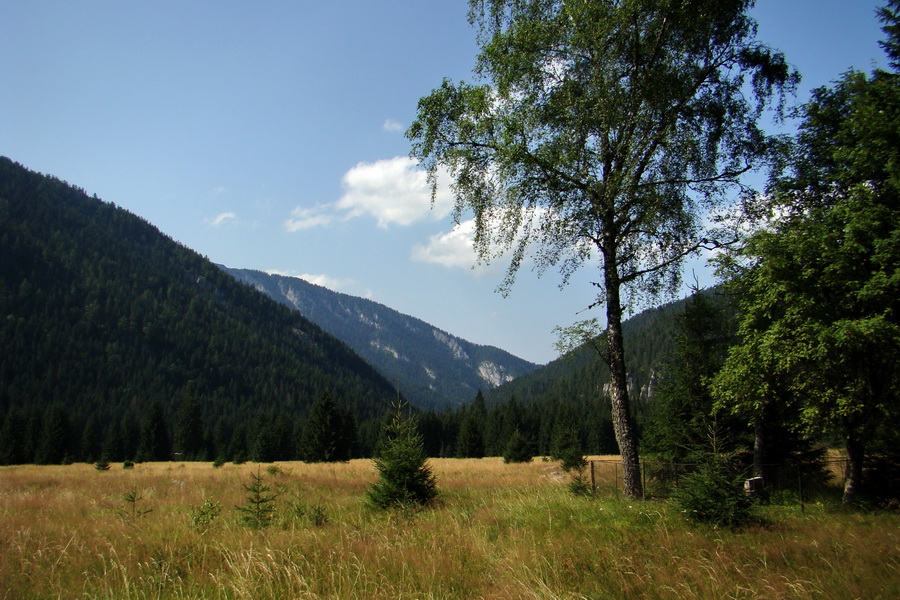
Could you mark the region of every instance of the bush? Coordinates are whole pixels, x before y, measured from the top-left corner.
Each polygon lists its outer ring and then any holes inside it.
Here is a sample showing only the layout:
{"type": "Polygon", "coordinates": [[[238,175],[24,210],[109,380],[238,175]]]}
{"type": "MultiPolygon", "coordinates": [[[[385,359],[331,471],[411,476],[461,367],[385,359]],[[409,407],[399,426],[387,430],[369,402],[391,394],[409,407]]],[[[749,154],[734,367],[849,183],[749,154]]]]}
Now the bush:
{"type": "Polygon", "coordinates": [[[190,522],[193,529],[200,533],[204,533],[211,527],[214,520],[218,517],[221,512],[221,503],[212,501],[208,499],[201,505],[191,506],[189,514],[190,522]]]}
{"type": "Polygon", "coordinates": [[[752,502],[745,493],[743,487],[744,476],[733,472],[727,460],[721,457],[713,457],[699,467],[697,471],[686,475],[681,479],[674,495],[676,502],[690,520],[720,526],[734,527],[747,522],[752,516],[752,502]]]}

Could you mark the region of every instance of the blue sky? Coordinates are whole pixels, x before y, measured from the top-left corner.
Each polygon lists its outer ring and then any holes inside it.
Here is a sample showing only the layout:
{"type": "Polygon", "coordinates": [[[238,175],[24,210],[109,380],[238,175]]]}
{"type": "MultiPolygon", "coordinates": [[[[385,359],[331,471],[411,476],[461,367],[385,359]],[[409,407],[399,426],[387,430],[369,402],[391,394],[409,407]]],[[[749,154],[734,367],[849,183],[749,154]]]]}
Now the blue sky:
{"type": "MultiPolygon", "coordinates": [[[[174,239],[222,264],[299,276],[349,294],[367,297],[477,343],[495,345],[537,363],[555,359],[553,327],[571,325],[594,299],[588,271],[579,272],[563,290],[555,272],[540,277],[525,268],[507,299],[494,292],[506,268],[502,263],[472,270],[469,229],[454,226],[449,214],[450,198],[442,195],[432,210],[422,174],[408,158],[409,144],[402,134],[414,118],[417,101],[445,78],[471,81],[477,48],[464,0],[410,0],[309,2],[165,1],[156,2],[4,0],[0,30],[0,153],[38,171],[53,174],[144,217],[174,239]]],[[[852,67],[866,71],[887,63],[876,41],[882,36],[873,12],[880,2],[861,0],[760,0],[753,14],[759,22],[759,39],[783,51],[804,77],[797,100],[852,67]]]]}

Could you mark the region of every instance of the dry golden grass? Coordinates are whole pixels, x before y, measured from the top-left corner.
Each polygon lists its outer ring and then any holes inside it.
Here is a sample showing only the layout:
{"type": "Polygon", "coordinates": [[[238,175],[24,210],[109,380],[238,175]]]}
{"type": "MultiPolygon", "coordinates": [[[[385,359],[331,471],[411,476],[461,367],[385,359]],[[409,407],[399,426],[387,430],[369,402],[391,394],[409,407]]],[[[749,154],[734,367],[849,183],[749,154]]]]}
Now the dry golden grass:
{"type": "MultiPolygon", "coordinates": [[[[265,476],[280,492],[276,521],[270,529],[255,532],[240,525],[234,507],[244,502],[249,473],[259,468],[266,474],[269,465],[226,465],[216,470],[208,463],[153,463],[98,472],[91,465],[0,467],[0,599],[45,598],[326,598],[330,599],[495,598],[499,599],[614,598],[900,598],[900,516],[889,513],[851,513],[820,505],[766,508],[765,523],[737,532],[692,527],[666,502],[629,503],[611,496],[590,500],[571,496],[550,462],[506,466],[500,459],[431,460],[442,494],[435,506],[416,513],[370,511],[364,504],[365,490],[376,475],[371,460],[332,465],[278,463],[279,473],[265,476]],[[207,499],[221,503],[223,510],[207,532],[193,528],[188,514],[207,499]],[[322,526],[293,511],[295,505],[316,506],[329,520],[322,526]],[[142,496],[135,508],[152,511],[136,518],[123,496],[134,489],[142,496]]],[[[613,490],[613,482],[603,475],[602,489],[613,490]]]]}

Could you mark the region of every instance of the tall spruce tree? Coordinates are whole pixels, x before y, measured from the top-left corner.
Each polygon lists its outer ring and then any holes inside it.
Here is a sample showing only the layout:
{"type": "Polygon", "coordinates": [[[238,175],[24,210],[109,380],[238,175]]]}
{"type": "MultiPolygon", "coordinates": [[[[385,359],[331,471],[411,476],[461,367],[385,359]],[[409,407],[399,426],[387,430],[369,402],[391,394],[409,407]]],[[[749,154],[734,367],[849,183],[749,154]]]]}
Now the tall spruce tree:
{"type": "Polygon", "coordinates": [[[485,423],[487,419],[487,410],[484,400],[484,396],[479,389],[472,404],[466,407],[456,438],[456,456],[463,458],[482,458],[485,454],[485,423]]]}
{"type": "Polygon", "coordinates": [[[191,386],[189,387],[176,415],[173,432],[173,450],[176,457],[181,460],[201,460],[204,456],[206,443],[204,437],[204,433],[202,417],[202,409],[191,386]]]}
{"type": "Polygon", "coordinates": [[[299,442],[299,452],[301,459],[307,462],[333,462],[350,460],[353,441],[352,436],[353,424],[347,422],[353,418],[336,403],[332,394],[328,391],[324,391],[319,396],[304,424],[299,442]]]}
{"type": "Polygon", "coordinates": [[[152,401],[143,416],[140,427],[140,436],[137,451],[136,460],[141,462],[154,461],[166,461],[171,459],[171,447],[167,424],[161,404],[157,401],[152,401]]]}
{"type": "Polygon", "coordinates": [[[644,432],[645,447],[665,461],[675,463],[693,463],[702,461],[710,451],[710,435],[714,432],[720,437],[728,430],[731,444],[738,443],[737,435],[741,428],[732,415],[715,415],[710,383],[724,362],[733,339],[734,320],[727,317],[722,308],[722,299],[710,297],[710,292],[696,292],[687,301],[683,313],[678,316],[674,352],[653,398],[644,432]]]}
{"type": "Polygon", "coordinates": [[[61,403],[53,403],[43,415],[40,437],[38,442],[34,459],[37,464],[60,464],[67,458],[71,459],[70,453],[71,435],[71,426],[68,412],[61,403]]]}

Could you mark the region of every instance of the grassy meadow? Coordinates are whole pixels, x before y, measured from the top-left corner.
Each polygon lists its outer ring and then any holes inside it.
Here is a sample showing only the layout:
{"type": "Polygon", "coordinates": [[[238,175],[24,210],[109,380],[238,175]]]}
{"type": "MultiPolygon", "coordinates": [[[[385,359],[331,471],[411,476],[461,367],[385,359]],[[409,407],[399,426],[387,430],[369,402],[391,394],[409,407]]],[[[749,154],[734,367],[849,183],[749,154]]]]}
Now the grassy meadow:
{"type": "Polygon", "coordinates": [[[125,470],[120,462],[101,472],[90,465],[0,467],[0,599],[62,598],[141,599],[158,598],[308,599],[460,599],[763,598],[900,599],[900,515],[888,512],[849,512],[831,504],[762,507],[760,523],[735,531],[689,525],[676,508],[663,501],[629,502],[616,497],[612,480],[600,480],[600,496],[590,499],[569,494],[565,478],[553,475],[552,462],[506,465],[500,459],[432,459],[442,497],[435,505],[419,512],[375,512],[365,506],[365,490],[376,474],[371,460],[338,464],[225,465],[214,469],[210,463],[149,463],[125,470]],[[254,530],[241,524],[236,506],[245,503],[249,474],[259,469],[277,492],[275,520],[268,529],[254,530]],[[217,518],[199,509],[207,500],[222,507],[217,518]]]}

